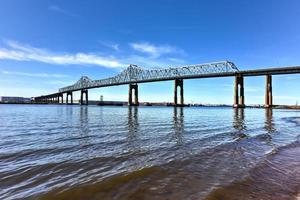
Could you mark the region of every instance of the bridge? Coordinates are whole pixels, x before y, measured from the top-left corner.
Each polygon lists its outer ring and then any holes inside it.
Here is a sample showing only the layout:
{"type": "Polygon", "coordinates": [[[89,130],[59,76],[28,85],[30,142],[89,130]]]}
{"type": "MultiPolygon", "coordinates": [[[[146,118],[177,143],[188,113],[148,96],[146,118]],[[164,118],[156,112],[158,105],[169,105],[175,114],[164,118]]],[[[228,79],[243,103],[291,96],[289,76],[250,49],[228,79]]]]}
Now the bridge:
{"type": "Polygon", "coordinates": [[[233,107],[245,107],[244,86],[244,77],[251,76],[266,76],[265,107],[270,107],[273,105],[272,84],[272,75],[291,74],[300,73],[300,66],[286,67],[279,67],[240,71],[233,62],[227,61],[222,61],[220,62],[216,62],[201,64],[183,66],[167,68],[147,69],[132,64],[120,73],[115,76],[109,78],[97,80],[93,80],[86,76],[82,76],[75,84],[65,87],[59,89],[58,92],[33,98],[36,103],[64,103],[64,93],[66,96],[65,104],[73,104],[73,92],[80,91],[81,95],[80,101],[81,105],[88,105],[88,89],[114,86],[119,85],[129,85],[128,105],[139,105],[138,96],[138,84],[149,82],[167,81],[174,80],[174,106],[184,106],[184,92],[183,83],[185,79],[195,79],[219,77],[235,77],[234,88],[234,98],[233,107]],[[179,95],[180,97],[180,101],[178,101],[178,87],[180,91],[179,95]]]}

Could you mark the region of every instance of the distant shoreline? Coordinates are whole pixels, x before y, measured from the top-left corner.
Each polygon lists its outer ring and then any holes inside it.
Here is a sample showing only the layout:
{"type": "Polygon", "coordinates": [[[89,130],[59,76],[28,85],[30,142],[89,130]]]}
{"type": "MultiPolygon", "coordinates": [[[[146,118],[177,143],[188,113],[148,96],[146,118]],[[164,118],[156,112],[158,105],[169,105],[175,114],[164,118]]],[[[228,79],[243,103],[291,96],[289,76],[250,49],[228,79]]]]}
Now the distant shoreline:
{"type": "MultiPolygon", "coordinates": [[[[0,104],[6,104],[17,105],[15,104],[22,105],[62,105],[62,104],[52,103],[42,103],[24,102],[0,102],[0,104]]],[[[105,103],[106,102],[101,103],[97,102],[98,103],[94,102],[88,105],[107,106],[127,106],[127,102],[116,102],[110,101],[105,103]]],[[[218,105],[200,104],[199,104],[186,104],[183,106],[175,106],[178,107],[234,107],[231,105],[222,104],[218,105]]],[[[138,105],[144,107],[156,106],[169,107],[174,107],[174,104],[172,103],[168,103],[162,102],[164,103],[154,103],[146,102],[142,102],[138,105]]],[[[296,105],[274,105],[270,108],[275,109],[287,109],[300,110],[300,106],[296,105]]],[[[267,108],[263,106],[265,105],[246,105],[245,108],[267,108]]],[[[80,105],[79,103],[75,103],[72,105],[80,105]]],[[[67,105],[65,104],[63,104],[63,105],[67,105]]]]}

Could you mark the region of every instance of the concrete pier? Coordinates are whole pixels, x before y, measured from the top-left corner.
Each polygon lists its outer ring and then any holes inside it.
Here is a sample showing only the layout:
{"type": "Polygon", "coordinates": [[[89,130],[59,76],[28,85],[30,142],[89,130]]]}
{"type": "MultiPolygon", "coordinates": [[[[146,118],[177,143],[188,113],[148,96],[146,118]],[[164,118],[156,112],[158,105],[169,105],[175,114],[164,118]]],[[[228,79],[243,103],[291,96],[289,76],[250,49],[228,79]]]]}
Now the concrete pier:
{"type": "Polygon", "coordinates": [[[81,93],[80,104],[83,105],[88,105],[88,90],[87,89],[83,89],[82,91],[81,89],[81,93]],[[85,101],[82,99],[84,99],[83,96],[84,94],[85,96],[85,101]]]}
{"type": "Polygon", "coordinates": [[[244,90],[244,77],[241,75],[237,75],[236,77],[235,75],[234,92],[234,105],[232,106],[237,107],[245,107],[245,103],[244,90]]]}
{"type": "Polygon", "coordinates": [[[184,106],[184,92],[183,83],[183,79],[175,79],[174,92],[174,106],[184,106]],[[178,86],[180,89],[180,103],[178,103],[177,92],[178,86]]]}
{"type": "Polygon", "coordinates": [[[129,90],[128,105],[131,106],[137,106],[139,105],[138,96],[138,85],[136,84],[129,84],[129,90]],[[133,97],[132,99],[133,92],[132,92],[134,89],[134,103],[133,101],[133,97]]]}
{"type": "Polygon", "coordinates": [[[58,97],[58,103],[59,103],[63,104],[64,102],[63,98],[63,94],[61,93],[58,97]]]}
{"type": "Polygon", "coordinates": [[[67,92],[66,97],[66,104],[71,104],[72,106],[73,102],[73,93],[71,92],[67,92]],[[69,94],[71,97],[71,103],[69,103],[69,94]]]}
{"type": "Polygon", "coordinates": [[[266,75],[266,84],[265,99],[265,107],[268,108],[272,107],[273,103],[272,88],[272,76],[270,75],[266,75]]]}

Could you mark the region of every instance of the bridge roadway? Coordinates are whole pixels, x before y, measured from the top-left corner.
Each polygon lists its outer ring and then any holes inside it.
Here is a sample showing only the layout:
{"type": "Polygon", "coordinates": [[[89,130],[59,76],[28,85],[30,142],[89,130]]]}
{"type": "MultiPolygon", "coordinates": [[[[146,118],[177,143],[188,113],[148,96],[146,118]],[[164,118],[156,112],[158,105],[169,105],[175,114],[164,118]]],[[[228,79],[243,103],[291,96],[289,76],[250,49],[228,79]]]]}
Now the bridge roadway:
{"type": "Polygon", "coordinates": [[[175,80],[174,95],[174,106],[184,106],[183,83],[184,78],[185,79],[229,77],[235,77],[234,88],[234,100],[233,107],[245,107],[244,86],[244,77],[251,76],[266,76],[265,107],[270,107],[273,105],[272,84],[272,75],[295,74],[300,73],[300,66],[295,66],[277,67],[249,70],[245,70],[239,71],[237,67],[232,62],[226,61],[209,63],[185,66],[161,69],[163,68],[153,69],[144,69],[135,65],[131,65],[119,74],[110,78],[98,80],[92,80],[85,76],[81,77],[81,79],[74,84],[63,88],[60,88],[58,92],[33,98],[36,103],[64,103],[63,96],[66,93],[66,104],[74,104],[73,103],[73,92],[77,91],[81,91],[81,96],[80,103],[83,105],[88,103],[88,89],[129,84],[129,90],[128,105],[138,105],[138,83],[165,81],[175,80]],[[178,86],[180,90],[180,102],[177,97],[178,86]],[[69,103],[69,95],[71,98],[71,102],[69,103]],[[134,90],[134,99],[132,98],[133,94],[134,90]],[[85,94],[85,99],[83,98],[85,94]]]}

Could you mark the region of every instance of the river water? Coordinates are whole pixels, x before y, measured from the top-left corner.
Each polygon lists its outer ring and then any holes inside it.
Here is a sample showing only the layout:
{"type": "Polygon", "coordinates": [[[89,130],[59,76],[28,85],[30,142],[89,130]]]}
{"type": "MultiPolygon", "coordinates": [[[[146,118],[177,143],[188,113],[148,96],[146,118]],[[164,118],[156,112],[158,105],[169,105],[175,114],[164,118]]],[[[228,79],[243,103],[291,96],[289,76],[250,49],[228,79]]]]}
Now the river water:
{"type": "Polygon", "coordinates": [[[221,200],[232,199],[300,199],[300,112],[290,110],[212,108],[189,107],[185,108],[161,107],[112,107],[49,105],[0,105],[0,199],[10,200],[15,199],[38,199],[45,200],[66,199],[70,200],[109,199],[150,199],[174,200],[189,199],[221,200]]]}

